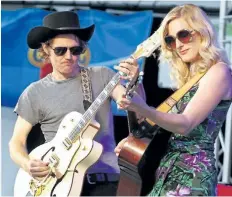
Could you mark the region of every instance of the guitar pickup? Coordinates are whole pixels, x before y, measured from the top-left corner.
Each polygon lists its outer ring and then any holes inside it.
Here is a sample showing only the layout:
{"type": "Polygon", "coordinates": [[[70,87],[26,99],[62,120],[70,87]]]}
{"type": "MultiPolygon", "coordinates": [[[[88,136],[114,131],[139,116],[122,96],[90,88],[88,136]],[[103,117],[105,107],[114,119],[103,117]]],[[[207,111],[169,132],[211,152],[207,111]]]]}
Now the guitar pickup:
{"type": "Polygon", "coordinates": [[[53,167],[56,167],[58,164],[60,160],[58,156],[56,154],[52,154],[50,158],[49,159],[50,165],[51,163],[53,167]]]}
{"type": "Polygon", "coordinates": [[[62,143],[63,143],[63,144],[68,151],[72,146],[72,143],[70,139],[69,138],[65,138],[62,143]]]}

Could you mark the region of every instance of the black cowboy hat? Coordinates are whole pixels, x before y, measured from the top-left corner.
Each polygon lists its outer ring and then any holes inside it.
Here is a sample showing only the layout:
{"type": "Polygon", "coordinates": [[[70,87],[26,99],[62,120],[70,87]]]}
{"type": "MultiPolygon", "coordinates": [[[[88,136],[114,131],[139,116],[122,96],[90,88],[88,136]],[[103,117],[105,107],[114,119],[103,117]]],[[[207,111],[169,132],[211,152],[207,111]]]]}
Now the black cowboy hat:
{"type": "Polygon", "coordinates": [[[43,43],[51,39],[60,34],[66,34],[70,33],[75,35],[82,40],[87,42],[91,37],[93,33],[95,25],[92,25],[86,28],[80,28],[80,26],[78,16],[75,12],[69,11],[64,11],[60,12],[55,12],[48,15],[44,17],[43,22],[43,26],[39,26],[32,28],[28,34],[27,39],[27,43],[29,47],[33,49],[37,49],[41,47],[41,43],[43,43]]]}

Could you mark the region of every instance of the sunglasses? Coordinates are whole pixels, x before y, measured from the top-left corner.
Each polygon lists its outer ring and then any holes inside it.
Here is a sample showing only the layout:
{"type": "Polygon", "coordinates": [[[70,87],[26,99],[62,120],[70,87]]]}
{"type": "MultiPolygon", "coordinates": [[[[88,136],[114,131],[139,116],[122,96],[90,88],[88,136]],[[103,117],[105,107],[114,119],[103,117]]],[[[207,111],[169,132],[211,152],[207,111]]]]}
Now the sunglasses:
{"type": "Polygon", "coordinates": [[[79,55],[85,52],[86,48],[81,46],[76,46],[68,48],[70,47],[57,47],[53,48],[50,46],[51,49],[53,49],[54,53],[58,56],[62,56],[68,51],[66,50],[70,50],[70,53],[75,56],[79,55]]]}
{"type": "Polygon", "coordinates": [[[176,38],[177,38],[179,41],[185,44],[186,44],[192,41],[192,33],[194,30],[191,31],[187,30],[183,29],[185,30],[180,30],[176,35],[176,37],[175,39],[175,37],[168,35],[170,36],[166,36],[165,38],[165,42],[168,48],[171,49],[176,49],[176,38]]]}

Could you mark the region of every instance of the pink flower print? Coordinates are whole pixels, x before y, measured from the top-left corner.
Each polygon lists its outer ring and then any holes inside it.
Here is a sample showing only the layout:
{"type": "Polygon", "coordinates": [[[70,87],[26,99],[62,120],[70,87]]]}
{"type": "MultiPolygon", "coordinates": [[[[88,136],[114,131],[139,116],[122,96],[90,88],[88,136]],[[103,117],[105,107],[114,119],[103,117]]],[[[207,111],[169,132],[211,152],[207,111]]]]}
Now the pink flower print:
{"type": "Polygon", "coordinates": [[[202,166],[208,167],[206,166],[211,166],[210,161],[207,157],[205,152],[201,152],[195,155],[189,155],[185,156],[185,163],[195,169],[195,172],[200,172],[201,170],[200,163],[204,165],[202,166]]]}

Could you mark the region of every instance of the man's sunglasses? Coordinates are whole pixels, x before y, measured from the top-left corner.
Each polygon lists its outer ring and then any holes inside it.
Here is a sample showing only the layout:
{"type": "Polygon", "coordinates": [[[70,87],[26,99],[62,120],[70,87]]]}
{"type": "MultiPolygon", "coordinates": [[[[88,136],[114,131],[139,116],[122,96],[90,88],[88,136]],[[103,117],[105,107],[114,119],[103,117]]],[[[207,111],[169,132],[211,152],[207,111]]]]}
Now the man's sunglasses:
{"type": "Polygon", "coordinates": [[[67,51],[69,49],[71,54],[75,56],[79,55],[85,52],[86,48],[86,47],[79,46],[69,47],[71,48],[67,47],[57,47],[53,48],[50,46],[51,49],[53,49],[54,53],[58,56],[63,56],[67,51]]]}
{"type": "Polygon", "coordinates": [[[185,44],[191,42],[192,40],[192,33],[194,30],[191,31],[187,30],[183,29],[185,30],[180,30],[176,35],[176,37],[175,39],[175,37],[168,35],[170,36],[166,36],[165,39],[165,43],[166,43],[168,48],[171,49],[176,49],[176,39],[177,38],[179,41],[185,44]]]}

